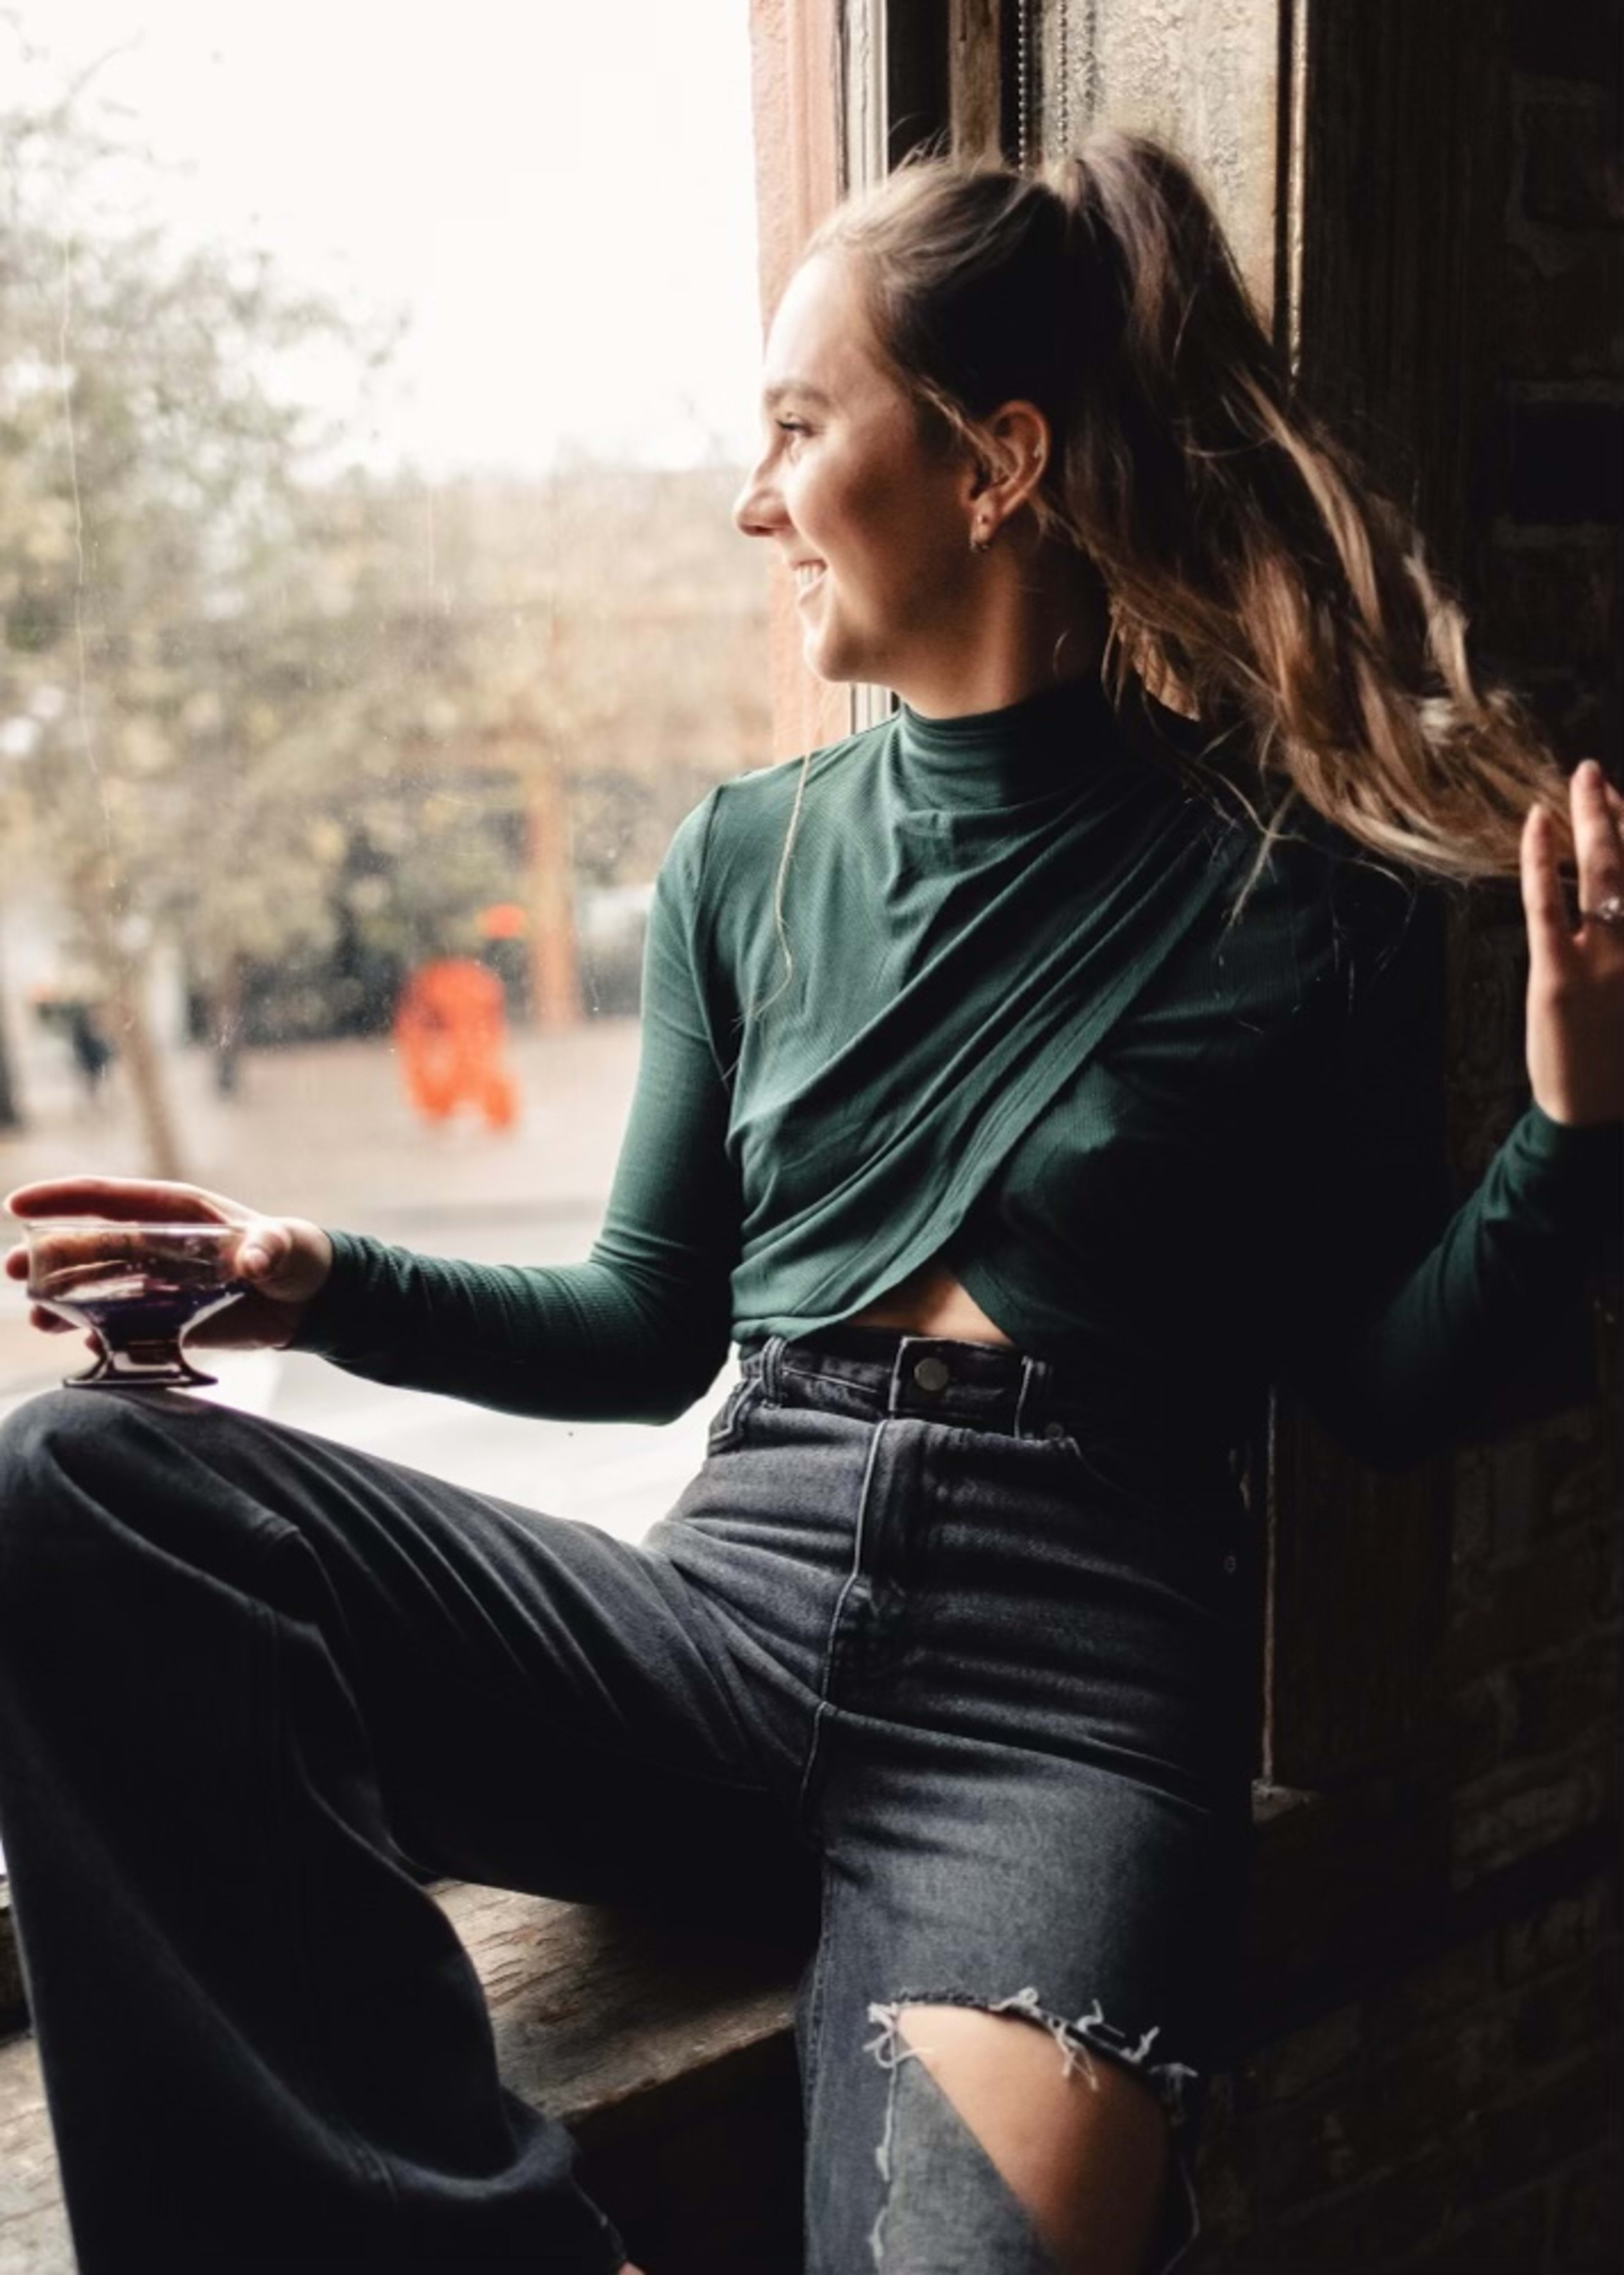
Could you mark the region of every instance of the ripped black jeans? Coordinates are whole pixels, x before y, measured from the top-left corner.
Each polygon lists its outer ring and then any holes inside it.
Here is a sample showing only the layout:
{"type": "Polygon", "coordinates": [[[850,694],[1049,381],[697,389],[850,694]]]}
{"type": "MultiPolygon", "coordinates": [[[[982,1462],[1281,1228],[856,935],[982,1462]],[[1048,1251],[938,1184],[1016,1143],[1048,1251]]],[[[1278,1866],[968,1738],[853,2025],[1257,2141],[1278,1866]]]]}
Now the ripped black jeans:
{"type": "Polygon", "coordinates": [[[419,1878],[426,1871],[566,1897],[668,1903],[674,1884],[698,1917],[806,1922],[797,2023],[806,2111],[808,2275],[926,2268],[1032,2275],[1050,2265],[1026,2215],[895,2028],[909,2001],[999,2007],[1049,2028],[1064,2067],[1125,2061],[1153,2086],[1172,2120],[1175,2166],[1154,2266],[1178,2259],[1197,2225],[1190,2162],[1206,2075],[1224,2044],[1247,1866],[1251,1654],[1236,1568],[1243,1514],[1226,1471],[1171,1486],[1039,1363],[976,1345],[849,1329],[756,1351],[721,1415],[700,1475],[642,1545],[487,1499],[278,1425],[164,1394],[60,1392],[29,1402],[0,1433],[0,1811],[51,2112],[81,2275],[416,2264],[611,2275],[627,2254],[572,2177],[568,2134],[501,2088],[478,1979],[419,1878]]]}

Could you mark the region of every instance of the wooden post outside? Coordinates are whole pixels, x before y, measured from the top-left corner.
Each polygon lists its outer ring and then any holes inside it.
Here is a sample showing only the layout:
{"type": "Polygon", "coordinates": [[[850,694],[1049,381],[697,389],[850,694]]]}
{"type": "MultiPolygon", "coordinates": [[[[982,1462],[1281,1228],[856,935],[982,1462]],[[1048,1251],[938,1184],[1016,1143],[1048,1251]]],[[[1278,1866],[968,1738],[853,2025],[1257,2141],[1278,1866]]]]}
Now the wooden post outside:
{"type": "Polygon", "coordinates": [[[948,83],[952,152],[956,158],[996,160],[1003,155],[1003,22],[1006,8],[1016,0],[948,0],[948,83]]]}
{"type": "Polygon", "coordinates": [[[556,1032],[578,1027],[584,1017],[574,909],[574,878],[568,788],[556,759],[536,740],[528,744],[519,773],[525,788],[527,890],[531,932],[532,992],[535,1019],[543,1032],[556,1032]]]}
{"type": "MultiPolygon", "coordinates": [[[[842,195],[840,94],[841,64],[836,0],[752,0],[752,86],[759,242],[759,275],[765,329],[809,236],[842,195]]],[[[769,667],[772,686],[772,754],[785,759],[840,738],[852,730],[851,691],[816,680],[803,661],[801,630],[789,578],[774,564],[769,587],[769,667]]]]}

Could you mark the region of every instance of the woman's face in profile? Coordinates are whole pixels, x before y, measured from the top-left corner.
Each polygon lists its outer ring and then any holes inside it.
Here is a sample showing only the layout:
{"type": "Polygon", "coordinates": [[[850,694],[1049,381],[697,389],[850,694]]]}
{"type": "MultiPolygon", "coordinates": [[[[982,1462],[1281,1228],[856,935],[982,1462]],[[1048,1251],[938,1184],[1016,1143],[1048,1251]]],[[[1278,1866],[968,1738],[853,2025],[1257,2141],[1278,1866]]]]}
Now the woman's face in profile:
{"type": "Polygon", "coordinates": [[[735,507],[735,520],[744,533],[769,538],[796,579],[806,663],[829,681],[865,680],[925,699],[957,654],[978,593],[970,540],[971,470],[962,454],[932,453],[922,442],[914,406],[880,359],[850,260],[833,252],[812,257],[792,277],[773,322],[766,352],[762,397],[767,444],[735,507]]]}

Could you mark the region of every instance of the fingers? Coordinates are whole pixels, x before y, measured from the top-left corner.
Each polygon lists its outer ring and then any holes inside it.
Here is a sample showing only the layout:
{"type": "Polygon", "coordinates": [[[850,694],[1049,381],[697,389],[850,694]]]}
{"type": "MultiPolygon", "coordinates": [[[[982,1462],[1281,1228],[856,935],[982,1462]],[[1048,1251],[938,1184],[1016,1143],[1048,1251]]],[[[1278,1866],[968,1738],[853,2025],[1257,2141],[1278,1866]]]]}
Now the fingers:
{"type": "Polygon", "coordinates": [[[1535,805],[1525,818],[1521,843],[1521,889],[1529,936],[1531,979],[1536,982],[1560,976],[1570,969],[1576,958],[1557,862],[1555,828],[1545,807],[1535,805]]]}
{"type": "Polygon", "coordinates": [[[243,1213],[235,1203],[190,1184],[144,1179],[77,1175],[23,1184],[6,1196],[4,1206],[16,1216],[98,1215],[110,1219],[180,1222],[236,1221],[243,1213]]]}
{"type": "Polygon", "coordinates": [[[330,1237],[319,1226],[302,1219],[260,1218],[253,1221],[238,1254],[238,1268],[244,1278],[267,1296],[281,1303],[303,1303],[320,1290],[332,1267],[333,1250],[330,1237]]]}
{"type": "MultiPolygon", "coordinates": [[[[187,1183],[147,1179],[76,1175],[24,1183],[5,1196],[4,1206],[19,1220],[87,1216],[120,1221],[186,1223],[245,1222],[250,1213],[226,1198],[187,1183]]],[[[26,1280],[31,1271],[27,1250],[19,1243],[4,1256],[4,1274],[11,1280],[26,1280]]]]}
{"type": "MultiPolygon", "coordinates": [[[[1521,847],[1521,883],[1535,977],[1553,977],[1575,969],[1581,961],[1561,881],[1555,819],[1542,806],[1533,806],[1525,819],[1521,847]]],[[[1579,905],[1582,913],[1624,892],[1624,797],[1607,781],[1597,761],[1588,759],[1575,768],[1569,782],[1569,801],[1579,905]]]]}
{"type": "Polygon", "coordinates": [[[261,1219],[253,1224],[238,1254],[236,1268],[242,1277],[252,1282],[273,1285],[291,1258],[293,1243],[286,1229],[273,1220],[261,1219]]]}
{"type": "Polygon", "coordinates": [[[1596,760],[1587,760],[1575,768],[1570,789],[1581,911],[1593,909],[1610,898],[1624,895],[1624,845],[1620,844],[1620,815],[1624,812],[1624,804],[1612,790],[1596,760]]]}

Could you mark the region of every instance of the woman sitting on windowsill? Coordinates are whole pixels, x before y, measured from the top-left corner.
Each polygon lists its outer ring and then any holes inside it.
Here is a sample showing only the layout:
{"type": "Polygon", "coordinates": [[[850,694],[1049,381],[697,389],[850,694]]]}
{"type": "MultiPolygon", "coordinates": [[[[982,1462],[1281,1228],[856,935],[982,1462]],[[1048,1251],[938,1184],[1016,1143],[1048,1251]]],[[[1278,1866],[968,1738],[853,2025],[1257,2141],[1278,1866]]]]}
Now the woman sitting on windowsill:
{"type": "Polygon", "coordinates": [[[474,1974],[412,1867],[567,1897],[632,1899],[802,1933],[809,2268],[1120,2274],[1172,2264],[1197,2227],[1190,2161],[1245,1900],[1251,1702],[1244,1513],[1227,1455],[1265,1380],[1290,1379],[1351,1447],[1391,1465],[1490,1427],[1508,1385],[1552,1400],[1583,1389],[1587,1290],[1617,1242],[1624,1122],[1624,808],[1591,764],[1566,782],[1507,695],[1480,688],[1412,535],[1293,397],[1206,205],[1174,159],[1107,132],[1041,174],[920,162],[834,216],[788,288],[767,347],[766,447],[736,511],[794,577],[810,668],[902,697],[883,726],[715,790],[676,833],[651,920],[640,1080],[605,1227],[588,1262],[548,1271],[437,1261],[183,1188],[76,1177],[13,1194],[18,1213],[190,1214],[237,1225],[248,1295],[202,1331],[216,1342],[302,1346],[365,1374],[544,1416],[664,1419],[705,1392],[734,1340],[744,1361],[693,1485],[640,1546],[476,1495],[261,1420],[138,1392],[35,1400],[6,1429],[0,1485],[0,1803],[45,2075],[81,2267],[520,2266],[611,2275],[627,2247],[570,2178],[568,2136],[501,2090],[474,1974]],[[1514,873],[1520,863],[1530,933],[1529,1107],[1462,1206],[1439,1186],[1422,986],[1441,880],[1514,873]]]}

